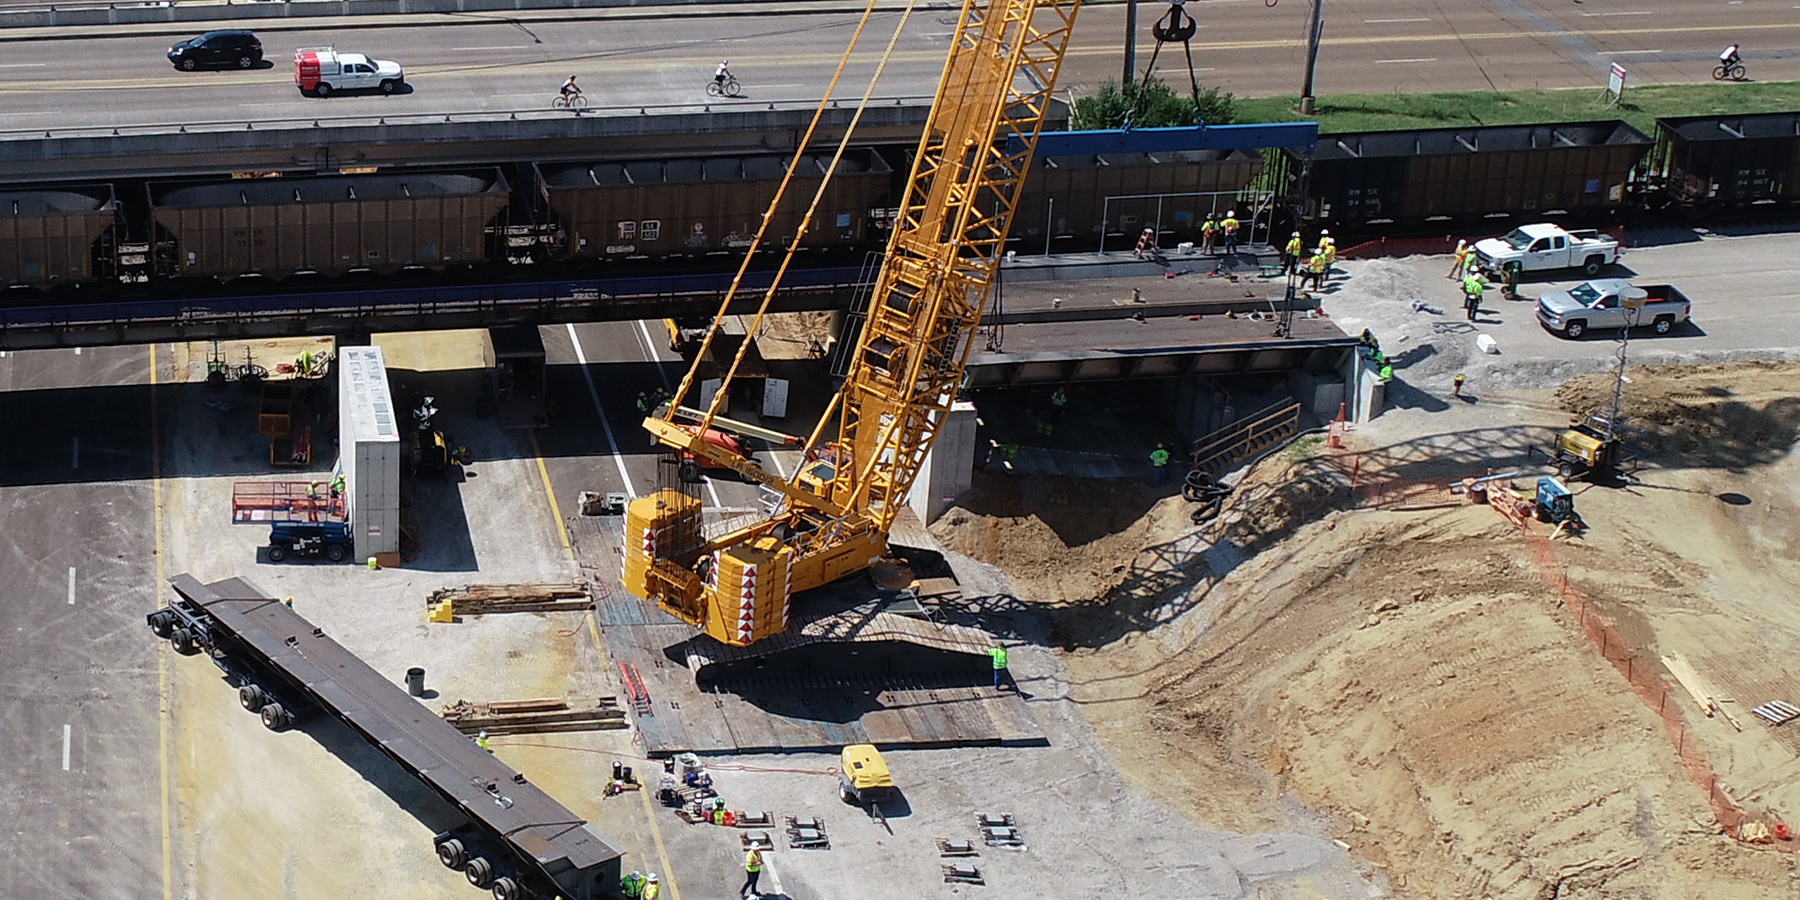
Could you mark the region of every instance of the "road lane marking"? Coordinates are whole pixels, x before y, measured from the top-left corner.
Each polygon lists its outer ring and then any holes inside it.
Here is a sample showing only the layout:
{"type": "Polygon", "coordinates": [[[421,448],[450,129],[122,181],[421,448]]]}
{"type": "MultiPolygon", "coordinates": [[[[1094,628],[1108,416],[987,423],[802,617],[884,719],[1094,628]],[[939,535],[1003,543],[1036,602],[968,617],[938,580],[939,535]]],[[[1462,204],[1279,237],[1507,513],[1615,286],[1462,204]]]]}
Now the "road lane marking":
{"type": "Polygon", "coordinates": [[[586,385],[597,414],[601,422],[608,446],[628,495],[635,498],[637,494],[620,453],[609,422],[602,406],[590,368],[573,323],[566,323],[567,332],[577,356],[586,385]]]}
{"type": "Polygon", "coordinates": [[[1650,15],[1653,11],[1645,10],[1639,11],[1624,11],[1590,12],[1580,14],[1585,17],[1602,17],[1627,16],[1650,15]]]}
{"type": "Polygon", "coordinates": [[[572,563],[576,562],[571,540],[560,510],[537,437],[534,429],[529,429],[528,434],[539,475],[553,516],[566,558],[572,563]]]}
{"type": "Polygon", "coordinates": [[[1363,20],[1363,24],[1413,23],[1433,21],[1425,17],[1419,17],[1417,18],[1395,18],[1367,19],[1363,20]]]}
{"type": "Polygon", "coordinates": [[[1376,60],[1375,64],[1393,64],[1422,63],[1435,62],[1438,58],[1405,58],[1401,59],[1390,59],[1376,60]]]}
{"type": "Polygon", "coordinates": [[[451,52],[472,51],[488,51],[528,49],[533,45],[497,45],[495,46],[486,46],[454,47],[450,48],[451,52]]]}
{"type": "Polygon", "coordinates": [[[80,449],[79,436],[72,437],[72,469],[79,469],[80,463],[80,449]]]}
{"type": "Polygon", "coordinates": [[[1655,54],[1663,52],[1661,49],[1641,49],[1637,50],[1625,50],[1611,51],[1608,55],[1649,54],[1655,54]]]}
{"type": "Polygon", "coordinates": [[[10,64],[0,64],[0,68],[16,68],[39,67],[44,67],[48,63],[12,63],[10,64]]]}
{"type": "Polygon", "coordinates": [[[75,355],[82,355],[82,348],[78,346],[74,348],[75,355]]]}
{"type": "Polygon", "coordinates": [[[75,601],[76,585],[76,567],[71,566],[68,570],[68,582],[67,601],[68,605],[74,605],[75,601]]]}
{"type": "Polygon", "coordinates": [[[72,726],[66,722],[63,727],[63,731],[61,761],[62,770],[66,772],[70,771],[71,765],[70,757],[71,755],[72,726]]]}
{"type": "Polygon", "coordinates": [[[763,855],[762,861],[764,873],[768,876],[769,885],[773,892],[770,896],[781,897],[786,896],[778,873],[773,861],[774,854],[763,855]]]}

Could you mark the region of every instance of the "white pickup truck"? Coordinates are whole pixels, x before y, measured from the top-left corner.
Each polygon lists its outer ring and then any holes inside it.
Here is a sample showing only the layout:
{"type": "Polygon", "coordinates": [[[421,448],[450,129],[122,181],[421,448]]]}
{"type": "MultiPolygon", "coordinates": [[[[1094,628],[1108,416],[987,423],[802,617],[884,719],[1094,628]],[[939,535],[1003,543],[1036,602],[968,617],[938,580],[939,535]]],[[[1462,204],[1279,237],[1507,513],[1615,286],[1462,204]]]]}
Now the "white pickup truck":
{"type": "Polygon", "coordinates": [[[1667,334],[1678,324],[1689,319],[1691,303],[1680,290],[1671,285],[1632,285],[1624,279],[1597,279],[1580,284],[1569,290],[1546,293],[1538,301],[1536,313],[1541,324],[1547,329],[1569,338],[1578,338],[1592,330],[1624,329],[1629,326],[1651,326],[1656,334],[1667,334]],[[1635,312],[1627,308],[1623,299],[1635,294],[1642,294],[1643,306],[1635,312]]]}
{"type": "Polygon", "coordinates": [[[1593,230],[1566,231],[1557,225],[1545,223],[1520,226],[1500,237],[1478,241],[1474,247],[1479,267],[1485,272],[1501,277],[1509,267],[1522,272],[1578,268],[1591,277],[1597,274],[1602,266],[1617,262],[1620,251],[1620,243],[1593,230]]]}
{"type": "Polygon", "coordinates": [[[302,92],[325,98],[335,91],[362,89],[378,89],[385,94],[392,94],[404,87],[404,74],[398,63],[371,59],[362,54],[337,52],[333,47],[298,48],[295,53],[295,81],[302,92]]]}

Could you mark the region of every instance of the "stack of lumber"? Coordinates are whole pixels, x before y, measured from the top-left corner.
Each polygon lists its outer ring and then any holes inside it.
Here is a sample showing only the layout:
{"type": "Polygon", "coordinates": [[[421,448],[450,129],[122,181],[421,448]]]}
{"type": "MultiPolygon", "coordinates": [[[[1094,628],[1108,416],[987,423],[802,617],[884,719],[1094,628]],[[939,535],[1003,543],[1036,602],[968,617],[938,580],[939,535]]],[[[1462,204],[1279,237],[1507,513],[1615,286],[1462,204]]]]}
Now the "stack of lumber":
{"type": "Polygon", "coordinates": [[[1666,668],[1690,695],[1708,717],[1720,716],[1739,732],[1743,729],[1737,719],[1719,705],[1725,698],[1715,693],[1685,658],[1679,653],[1660,657],[1666,668]]]}
{"type": "Polygon", "coordinates": [[[491,736],[516,734],[626,729],[625,713],[612,696],[604,696],[594,706],[574,707],[566,700],[553,698],[477,703],[461,700],[446,706],[441,713],[447,721],[465,734],[477,734],[484,731],[491,736]]]}
{"type": "Polygon", "coordinates": [[[452,615],[467,616],[512,612],[584,611],[592,608],[593,602],[588,586],[582,582],[535,582],[507,584],[481,584],[433,590],[426,605],[435,608],[447,604],[452,615]]]}

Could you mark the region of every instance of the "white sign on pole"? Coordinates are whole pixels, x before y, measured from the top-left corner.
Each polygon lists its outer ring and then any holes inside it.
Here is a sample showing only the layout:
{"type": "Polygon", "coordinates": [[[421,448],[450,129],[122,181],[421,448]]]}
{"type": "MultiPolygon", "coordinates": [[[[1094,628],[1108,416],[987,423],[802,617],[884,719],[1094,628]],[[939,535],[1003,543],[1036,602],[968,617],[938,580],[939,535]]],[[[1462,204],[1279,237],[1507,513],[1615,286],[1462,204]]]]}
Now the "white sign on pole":
{"type": "Polygon", "coordinates": [[[1621,65],[1614,63],[1611,67],[1607,91],[1615,101],[1622,99],[1622,95],[1627,72],[1621,65]]]}

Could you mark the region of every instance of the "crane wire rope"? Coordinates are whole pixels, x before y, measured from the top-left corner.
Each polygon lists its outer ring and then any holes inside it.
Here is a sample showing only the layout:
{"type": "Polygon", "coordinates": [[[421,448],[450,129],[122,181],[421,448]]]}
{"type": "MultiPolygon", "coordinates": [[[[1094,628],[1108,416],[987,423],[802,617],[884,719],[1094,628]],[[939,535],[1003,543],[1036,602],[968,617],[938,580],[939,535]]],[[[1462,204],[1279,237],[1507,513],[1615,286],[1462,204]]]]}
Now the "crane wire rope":
{"type": "MultiPolygon", "coordinates": [[[[754,337],[800,246],[809,222],[825,196],[842,158],[916,4],[916,0],[909,0],[902,12],[886,46],[824,173],[823,177],[745,333],[754,337]]],[[[869,1],[827,87],[764,216],[751,246],[732,281],[720,305],[715,322],[725,318],[751,262],[754,248],[760,246],[771,221],[807,151],[875,7],[875,0],[869,1]]],[[[736,374],[752,343],[748,338],[741,343],[731,364],[721,376],[721,385],[714,395],[697,427],[696,438],[702,441],[706,430],[718,415],[727,395],[727,388],[736,374]]],[[[675,392],[675,400],[664,413],[665,421],[672,421],[683,398],[691,387],[703,359],[719,329],[710,327],[703,338],[695,360],[675,392]]]]}
{"type": "Polygon", "coordinates": [[[1154,72],[1157,60],[1165,43],[1178,41],[1183,45],[1196,117],[1198,120],[1200,103],[1197,76],[1192,57],[1191,40],[1197,30],[1197,21],[1184,11],[1185,0],[1170,0],[1169,10],[1151,26],[1152,34],[1157,39],[1143,77],[1139,81],[1139,86],[1125,117],[1124,128],[1131,128],[1144,103],[1147,82],[1154,72]]]}

